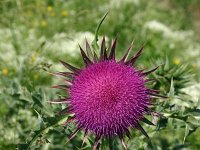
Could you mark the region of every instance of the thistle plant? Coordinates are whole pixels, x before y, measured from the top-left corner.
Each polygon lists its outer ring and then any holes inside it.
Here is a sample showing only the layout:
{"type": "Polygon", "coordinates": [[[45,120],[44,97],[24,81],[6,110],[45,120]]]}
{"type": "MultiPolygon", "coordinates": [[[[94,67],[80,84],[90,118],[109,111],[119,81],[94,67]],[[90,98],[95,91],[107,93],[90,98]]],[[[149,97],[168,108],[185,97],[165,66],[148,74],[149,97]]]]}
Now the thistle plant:
{"type": "Polygon", "coordinates": [[[143,0],[139,1],[121,0],[101,1],[97,0],[87,1],[54,1],[50,0],[44,1],[39,0],[33,1],[22,0],[12,1],[0,1],[1,20],[0,25],[0,100],[0,150],[14,149],[23,150],[33,150],[37,149],[46,150],[58,149],[63,150],[90,150],[96,144],[96,149],[106,150],[110,149],[117,150],[124,150],[122,142],[130,150],[153,150],[168,149],[172,150],[183,149],[199,150],[200,144],[200,97],[200,61],[199,29],[198,25],[199,17],[199,7],[200,1],[195,0],[169,1],[165,2],[156,0],[150,1],[143,0]],[[134,88],[138,90],[154,89],[162,92],[156,94],[168,96],[167,100],[148,94],[142,96],[142,107],[135,112],[137,102],[129,92],[133,91],[133,78],[135,84],[142,88],[134,88]],[[101,27],[99,34],[92,33],[98,17],[107,10],[112,10],[107,19],[101,27]],[[145,41],[145,47],[141,55],[132,66],[125,63],[131,59],[145,41]],[[67,71],[57,59],[61,59],[77,67],[80,72],[67,71]],[[124,62],[120,62],[129,45],[128,41],[132,39],[134,33],[135,41],[129,55],[124,62]],[[81,65],[82,61],[77,42],[81,45],[84,52],[92,63],[81,65]],[[101,43],[104,34],[106,38],[105,43],[107,59],[100,60],[101,43]],[[73,74],[67,77],[61,75],[61,81],[48,73],[65,71],[73,74]],[[115,58],[109,59],[111,48],[114,43],[111,42],[118,32],[116,45],[115,58]],[[139,70],[147,68],[141,72],[146,72],[158,64],[163,64],[153,73],[147,76],[139,74],[139,70]],[[135,127],[137,123],[149,134],[150,140],[146,137],[135,127]],[[62,84],[69,87],[62,90],[49,88],[53,85],[62,84]],[[58,100],[53,102],[48,104],[48,100],[62,99],[67,103],[62,103],[58,100]],[[90,49],[83,44],[86,37],[89,42],[90,49]],[[91,117],[97,114],[103,116],[96,120],[91,117]],[[95,138],[101,133],[100,141],[95,143],[95,138]],[[83,100],[88,102],[83,109],[83,103],[78,107],[83,100]],[[156,81],[143,82],[155,77],[156,81]],[[75,97],[82,96],[80,100],[75,102],[75,97]],[[87,87],[77,92],[79,86],[87,87]],[[109,113],[120,110],[116,120],[116,113],[109,113]],[[144,106],[149,110],[140,111],[144,106]],[[157,113],[161,113],[163,117],[157,117],[157,113]],[[88,77],[81,78],[84,72],[88,77]],[[151,123],[146,120],[147,124],[143,123],[146,117],[151,123]],[[134,77],[127,73],[134,72],[134,77]],[[102,91],[99,86],[105,85],[102,91]],[[58,112],[65,108],[59,116],[58,112]],[[91,111],[93,106],[97,111],[91,111]],[[103,82],[105,78],[110,82],[103,82]],[[108,72],[104,71],[106,65],[108,72]],[[73,134],[77,127],[79,130],[73,134]],[[70,81],[62,81],[63,78],[70,81]],[[113,95],[117,95],[115,100],[113,95]],[[93,43],[94,34],[96,35],[93,43]],[[113,106],[117,104],[118,108],[113,106]],[[93,81],[94,77],[98,78],[93,81]],[[71,108],[72,112],[68,113],[71,108]],[[97,45],[98,35],[99,40],[97,45]]]}
{"type": "MultiPolygon", "coordinates": [[[[68,97],[62,98],[57,100],[49,101],[52,103],[63,104],[67,104],[68,107],[62,110],[59,114],[71,114],[71,117],[65,123],[66,127],[71,122],[75,122],[77,126],[74,132],[70,135],[69,140],[71,140],[80,130],[84,130],[85,132],[82,144],[83,145],[86,139],[89,134],[94,134],[95,138],[93,146],[93,150],[99,149],[101,139],[105,138],[107,140],[112,141],[113,138],[117,136],[120,140],[125,150],[128,149],[124,141],[124,136],[130,136],[129,130],[133,128],[137,129],[149,139],[148,135],[140,124],[141,121],[151,125],[155,125],[143,115],[153,115],[158,114],[149,107],[154,103],[150,100],[153,98],[166,98],[165,96],[159,95],[159,90],[149,89],[146,84],[155,80],[148,78],[148,75],[155,71],[159,67],[157,66],[151,70],[146,71],[145,69],[139,70],[134,64],[141,55],[145,47],[140,48],[135,54],[129,58],[130,51],[132,50],[133,42],[129,47],[123,56],[120,60],[116,60],[115,56],[117,40],[116,38],[108,49],[106,46],[105,36],[103,39],[100,48],[97,43],[98,39],[98,31],[106,15],[102,19],[98,27],[97,27],[95,39],[92,44],[93,50],[86,40],[86,51],[84,51],[80,45],[80,50],[84,64],[84,68],[77,68],[66,62],[60,61],[69,71],[52,73],[57,76],[61,76],[65,79],[63,85],[52,86],[55,88],[62,89],[68,93],[68,97]],[[96,53],[99,49],[99,54],[96,53]]],[[[110,150],[112,146],[110,141],[110,150]]]]}

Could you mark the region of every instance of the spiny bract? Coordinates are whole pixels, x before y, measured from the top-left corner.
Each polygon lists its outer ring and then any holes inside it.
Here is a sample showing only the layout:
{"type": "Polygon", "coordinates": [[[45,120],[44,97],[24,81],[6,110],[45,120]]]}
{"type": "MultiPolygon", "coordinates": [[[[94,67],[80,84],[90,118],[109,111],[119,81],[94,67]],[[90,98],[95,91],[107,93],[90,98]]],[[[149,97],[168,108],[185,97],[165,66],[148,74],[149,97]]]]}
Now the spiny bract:
{"type": "Polygon", "coordinates": [[[152,110],[149,107],[151,97],[164,97],[157,94],[159,91],[147,88],[145,84],[153,80],[145,77],[154,71],[159,67],[157,67],[145,73],[143,69],[138,71],[136,67],[132,67],[134,63],[141,54],[143,50],[143,46],[134,56],[127,60],[129,54],[132,48],[132,43],[120,61],[116,61],[115,56],[116,38],[114,41],[109,51],[105,44],[105,38],[103,38],[100,50],[100,54],[99,58],[94,50],[92,51],[87,41],[86,42],[86,52],[80,47],[81,52],[85,67],[81,69],[76,68],[65,62],[61,61],[64,66],[70,70],[70,72],[58,72],[53,74],[65,77],[66,84],[53,87],[63,89],[69,92],[69,97],[50,102],[53,103],[68,103],[69,107],[61,111],[60,114],[73,114],[75,115],[66,121],[65,125],[74,120],[77,124],[77,128],[68,139],[72,139],[79,130],[84,129],[85,131],[85,135],[82,143],[84,144],[87,133],[92,133],[96,135],[95,141],[92,149],[97,149],[101,138],[104,137],[111,140],[115,135],[119,137],[124,147],[127,148],[123,140],[123,136],[125,135],[129,136],[129,128],[132,127],[140,130],[148,138],[147,134],[138,122],[142,121],[151,125],[155,125],[144,117],[145,114],[153,114],[152,110]]]}

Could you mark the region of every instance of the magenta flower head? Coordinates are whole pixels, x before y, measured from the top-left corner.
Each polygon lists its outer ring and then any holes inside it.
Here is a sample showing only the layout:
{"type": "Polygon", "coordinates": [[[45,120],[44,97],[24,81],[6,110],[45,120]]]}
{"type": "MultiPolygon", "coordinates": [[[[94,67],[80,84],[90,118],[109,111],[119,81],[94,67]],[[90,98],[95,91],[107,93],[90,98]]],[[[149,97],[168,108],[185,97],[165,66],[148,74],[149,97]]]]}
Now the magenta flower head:
{"type": "Polygon", "coordinates": [[[157,90],[150,89],[146,87],[146,83],[147,83],[153,80],[146,77],[158,68],[157,67],[149,71],[139,70],[134,66],[134,63],[141,54],[143,50],[143,46],[134,56],[128,59],[128,56],[132,48],[132,44],[127,50],[122,58],[118,61],[115,59],[116,39],[111,46],[110,49],[106,48],[105,42],[105,38],[103,38],[100,50],[99,58],[94,49],[93,52],[86,40],[86,53],[80,46],[80,50],[85,65],[83,68],[79,69],[65,62],[61,61],[64,66],[70,70],[70,72],[58,72],[53,74],[62,76],[65,78],[66,84],[57,86],[54,87],[63,89],[69,92],[69,97],[61,99],[57,101],[52,101],[52,103],[68,103],[68,108],[61,111],[61,114],[73,114],[75,115],[67,120],[66,125],[71,121],[75,121],[77,125],[77,129],[72,134],[69,139],[72,139],[79,130],[85,130],[85,136],[83,140],[83,144],[88,134],[93,134],[96,136],[93,149],[97,149],[102,138],[112,139],[115,135],[119,137],[124,147],[127,148],[123,140],[124,135],[129,136],[129,131],[131,127],[140,130],[147,138],[148,136],[140,124],[141,121],[151,125],[155,125],[144,117],[145,114],[151,114],[152,112],[149,107],[152,97],[163,97],[159,95],[157,90]]]}

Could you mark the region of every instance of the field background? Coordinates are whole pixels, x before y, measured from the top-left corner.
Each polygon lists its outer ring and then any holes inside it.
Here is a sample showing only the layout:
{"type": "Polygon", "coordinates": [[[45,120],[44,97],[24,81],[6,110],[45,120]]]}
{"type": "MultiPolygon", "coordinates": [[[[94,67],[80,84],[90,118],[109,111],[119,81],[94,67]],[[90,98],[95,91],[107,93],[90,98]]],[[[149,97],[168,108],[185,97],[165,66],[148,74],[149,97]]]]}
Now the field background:
{"type": "MultiPolygon", "coordinates": [[[[169,96],[169,99],[165,101],[161,100],[156,101],[154,110],[162,113],[165,117],[161,118],[155,118],[158,126],[154,127],[147,125],[143,125],[145,129],[151,138],[151,141],[147,140],[142,134],[135,130],[132,130],[130,139],[125,140],[129,149],[178,150],[182,149],[187,150],[199,150],[200,146],[200,69],[200,0],[103,0],[0,0],[0,150],[21,149],[38,149],[47,150],[52,149],[59,150],[80,149],[84,132],[78,134],[73,140],[66,144],[67,138],[74,129],[76,125],[72,124],[66,127],[61,127],[62,119],[54,115],[60,110],[67,106],[57,105],[51,105],[47,101],[65,95],[62,91],[49,88],[52,86],[58,84],[63,81],[51,75],[47,72],[63,71],[67,70],[59,63],[59,58],[77,66],[83,66],[79,52],[78,43],[84,47],[86,37],[89,42],[93,40],[96,27],[101,17],[109,10],[109,14],[101,27],[99,35],[101,39],[105,34],[108,45],[114,37],[118,36],[117,55],[118,59],[128,47],[134,38],[134,52],[145,44],[145,50],[142,56],[137,63],[138,68],[152,68],[158,65],[163,64],[157,72],[151,76],[159,80],[150,86],[162,90],[164,94],[169,96]]],[[[91,149],[94,137],[91,135],[82,149],[91,149]]],[[[120,143],[116,138],[114,143],[115,149],[123,149],[120,143]]],[[[105,141],[101,141],[104,143],[101,149],[108,149],[105,141]]]]}

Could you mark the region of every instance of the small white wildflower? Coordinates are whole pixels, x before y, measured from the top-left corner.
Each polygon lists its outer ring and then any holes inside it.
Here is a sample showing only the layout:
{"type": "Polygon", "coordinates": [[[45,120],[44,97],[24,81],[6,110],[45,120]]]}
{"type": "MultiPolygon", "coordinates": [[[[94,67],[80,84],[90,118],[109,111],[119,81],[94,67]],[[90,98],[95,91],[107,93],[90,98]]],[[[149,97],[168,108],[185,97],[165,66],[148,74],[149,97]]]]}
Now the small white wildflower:
{"type": "Polygon", "coordinates": [[[53,40],[54,41],[48,41],[49,47],[52,50],[56,52],[58,52],[58,51],[62,54],[67,54],[71,57],[77,57],[75,56],[79,55],[79,48],[78,44],[79,44],[83,47],[85,47],[85,40],[88,39],[86,40],[90,43],[92,42],[94,38],[94,34],[93,34],[90,32],[79,32],[71,35],[67,35],[66,33],[61,33],[54,35],[53,40]]]}
{"type": "Polygon", "coordinates": [[[138,5],[140,2],[139,0],[111,0],[109,4],[111,8],[120,8],[122,5],[130,3],[138,5]]]}
{"type": "Polygon", "coordinates": [[[151,20],[153,21],[149,21],[144,24],[144,32],[147,29],[151,30],[155,32],[159,32],[163,34],[163,36],[167,38],[171,38],[175,40],[179,40],[183,41],[189,37],[191,37],[194,33],[191,31],[174,31],[169,27],[161,22],[160,22],[156,20],[151,20]]]}
{"type": "Polygon", "coordinates": [[[190,96],[191,96],[191,97],[194,102],[198,102],[198,101],[200,98],[200,91],[199,93],[200,89],[200,83],[197,83],[193,85],[185,88],[181,90],[184,92],[190,96]]]}

